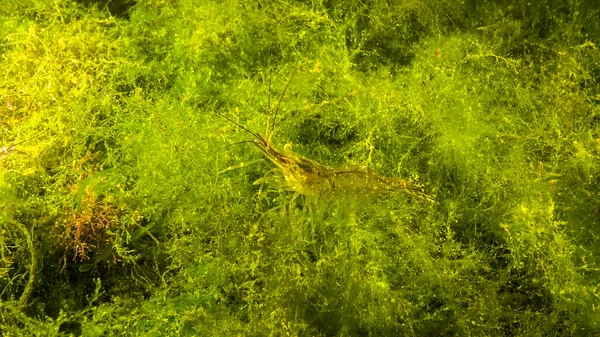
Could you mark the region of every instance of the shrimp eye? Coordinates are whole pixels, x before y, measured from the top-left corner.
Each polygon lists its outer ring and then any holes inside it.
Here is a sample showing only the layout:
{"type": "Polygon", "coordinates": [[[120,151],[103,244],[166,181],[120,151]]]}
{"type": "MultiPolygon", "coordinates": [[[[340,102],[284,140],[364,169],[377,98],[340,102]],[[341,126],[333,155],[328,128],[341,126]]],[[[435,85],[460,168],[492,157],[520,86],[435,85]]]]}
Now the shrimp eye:
{"type": "Polygon", "coordinates": [[[290,154],[292,153],[292,144],[290,143],[286,143],[284,146],[284,152],[289,155],[290,154]]]}

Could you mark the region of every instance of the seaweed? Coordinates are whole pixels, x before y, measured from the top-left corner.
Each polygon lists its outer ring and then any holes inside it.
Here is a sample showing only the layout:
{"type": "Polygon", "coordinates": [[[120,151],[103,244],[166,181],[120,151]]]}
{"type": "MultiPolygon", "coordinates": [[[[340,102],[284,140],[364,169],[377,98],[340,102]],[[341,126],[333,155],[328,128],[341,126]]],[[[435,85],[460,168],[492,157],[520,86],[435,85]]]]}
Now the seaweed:
{"type": "Polygon", "coordinates": [[[5,335],[67,335],[222,336],[234,335],[355,336],[490,335],[592,336],[600,334],[599,262],[600,103],[600,10],[593,1],[575,0],[386,2],[382,1],[45,1],[19,0],[0,5],[0,194],[0,331],[5,335]],[[274,128],[263,135],[274,144],[293,144],[293,159],[308,158],[324,170],[333,167],[362,168],[361,174],[376,172],[390,181],[418,181],[437,201],[428,205],[399,193],[365,199],[361,189],[323,199],[269,183],[283,178],[236,124],[261,135],[267,122],[274,128]],[[271,110],[271,97],[283,93],[276,118],[271,110]],[[292,82],[288,77],[301,64],[292,82]]]}

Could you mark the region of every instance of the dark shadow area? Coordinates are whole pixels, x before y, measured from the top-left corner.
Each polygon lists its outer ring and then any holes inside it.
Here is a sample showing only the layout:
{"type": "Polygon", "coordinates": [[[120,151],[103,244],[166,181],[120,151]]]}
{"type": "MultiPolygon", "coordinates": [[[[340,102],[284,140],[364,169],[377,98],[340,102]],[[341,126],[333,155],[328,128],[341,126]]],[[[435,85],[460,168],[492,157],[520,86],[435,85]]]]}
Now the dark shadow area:
{"type": "Polygon", "coordinates": [[[128,20],[129,18],[130,9],[135,5],[136,5],[136,1],[132,0],[76,0],[76,2],[87,7],[95,6],[101,10],[107,9],[112,16],[119,18],[128,20]]]}

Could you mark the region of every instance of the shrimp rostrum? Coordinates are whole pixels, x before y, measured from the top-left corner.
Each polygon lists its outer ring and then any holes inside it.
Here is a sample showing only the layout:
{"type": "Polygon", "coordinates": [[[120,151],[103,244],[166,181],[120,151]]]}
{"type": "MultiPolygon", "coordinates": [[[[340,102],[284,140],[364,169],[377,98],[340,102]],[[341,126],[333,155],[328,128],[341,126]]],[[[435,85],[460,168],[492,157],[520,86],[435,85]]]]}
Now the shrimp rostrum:
{"type": "MultiPolygon", "coordinates": [[[[349,165],[338,167],[327,166],[293,152],[291,144],[286,144],[282,152],[270,142],[270,135],[266,138],[259,134],[254,132],[226,116],[215,112],[218,115],[226,119],[253,136],[252,142],[281,173],[284,179],[283,188],[291,190],[303,196],[319,198],[324,197],[339,199],[350,197],[385,195],[397,193],[401,193],[429,203],[435,203],[434,198],[425,192],[424,188],[420,184],[403,179],[381,176],[366,166],[356,165],[349,165]]],[[[287,88],[287,84],[280,98],[280,103],[287,88]]],[[[267,121],[267,134],[269,134],[269,125],[267,121]]]]}

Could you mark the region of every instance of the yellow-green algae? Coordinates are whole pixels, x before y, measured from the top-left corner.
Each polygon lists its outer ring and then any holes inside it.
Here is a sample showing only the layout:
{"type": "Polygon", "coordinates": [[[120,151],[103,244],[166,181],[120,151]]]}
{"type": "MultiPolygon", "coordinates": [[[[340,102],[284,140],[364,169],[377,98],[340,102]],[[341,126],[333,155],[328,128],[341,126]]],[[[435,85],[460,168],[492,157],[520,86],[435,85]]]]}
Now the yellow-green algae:
{"type": "Polygon", "coordinates": [[[0,332],[7,336],[449,336],[592,336],[600,334],[600,201],[600,9],[594,0],[334,1],[131,1],[0,0],[0,332]],[[226,145],[252,138],[212,112],[229,116],[252,130],[261,133],[267,120],[269,90],[277,98],[297,65],[302,64],[280,106],[273,143],[294,143],[294,152],[328,166],[363,165],[386,177],[418,180],[436,194],[436,205],[425,205],[398,194],[352,203],[297,197],[273,184],[252,185],[257,180],[268,182],[272,165],[250,144],[226,145]]]}

